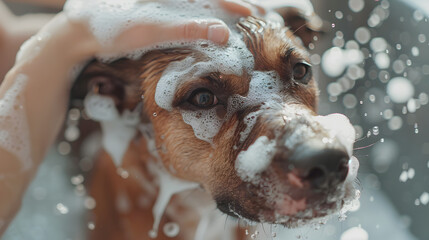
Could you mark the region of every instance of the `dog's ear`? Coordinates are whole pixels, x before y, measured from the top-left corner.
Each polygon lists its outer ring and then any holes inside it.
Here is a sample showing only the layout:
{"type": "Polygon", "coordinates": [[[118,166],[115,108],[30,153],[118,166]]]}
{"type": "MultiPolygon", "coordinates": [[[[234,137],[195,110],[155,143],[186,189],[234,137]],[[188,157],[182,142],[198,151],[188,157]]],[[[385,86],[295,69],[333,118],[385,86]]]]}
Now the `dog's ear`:
{"type": "Polygon", "coordinates": [[[113,100],[118,111],[121,112],[125,109],[132,109],[141,101],[141,94],[138,68],[135,61],[124,59],[107,64],[95,60],[91,62],[85,67],[76,80],[71,92],[72,103],[79,100],[83,101],[88,94],[95,94],[110,98],[113,100]]]}
{"type": "Polygon", "coordinates": [[[274,8],[274,10],[282,17],[285,23],[285,26],[288,26],[294,33],[298,37],[302,40],[303,44],[307,47],[313,42],[315,37],[320,35],[323,31],[323,22],[320,17],[313,12],[305,12],[301,9],[294,7],[285,6],[287,7],[274,8]]]}

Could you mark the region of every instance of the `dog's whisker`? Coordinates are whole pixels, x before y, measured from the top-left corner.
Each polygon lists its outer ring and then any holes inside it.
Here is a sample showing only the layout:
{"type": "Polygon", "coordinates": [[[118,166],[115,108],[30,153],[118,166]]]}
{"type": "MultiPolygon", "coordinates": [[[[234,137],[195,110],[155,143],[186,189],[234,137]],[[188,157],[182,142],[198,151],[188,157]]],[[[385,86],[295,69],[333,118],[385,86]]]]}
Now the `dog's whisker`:
{"type": "Polygon", "coordinates": [[[308,24],[308,22],[305,23],[296,29],[293,33],[295,35],[297,31],[298,31],[302,28],[307,26],[308,24]]]}
{"type": "Polygon", "coordinates": [[[354,154],[355,157],[359,159],[363,158],[364,157],[369,157],[369,155],[368,154],[360,155],[356,155],[354,154]]]}
{"type": "Polygon", "coordinates": [[[367,138],[367,136],[363,136],[365,137],[362,137],[358,139],[356,139],[354,143],[356,143],[363,140],[367,138]]]}
{"type": "Polygon", "coordinates": [[[354,148],[353,150],[356,151],[356,150],[360,150],[372,147],[373,146],[378,143],[378,141],[376,142],[363,147],[354,148]]]}

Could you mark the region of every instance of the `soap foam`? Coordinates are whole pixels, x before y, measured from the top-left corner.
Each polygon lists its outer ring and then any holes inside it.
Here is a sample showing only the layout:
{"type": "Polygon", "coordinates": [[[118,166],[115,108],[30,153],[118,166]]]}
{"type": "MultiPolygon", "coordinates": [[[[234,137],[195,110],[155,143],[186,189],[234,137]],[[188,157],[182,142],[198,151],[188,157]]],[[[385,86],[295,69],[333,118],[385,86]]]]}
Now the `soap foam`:
{"type": "Polygon", "coordinates": [[[248,181],[253,179],[259,174],[265,170],[270,165],[272,158],[275,153],[276,140],[270,140],[265,136],[261,136],[245,151],[240,152],[236,160],[235,164],[235,168],[238,174],[244,181],[248,181]]]}
{"type": "Polygon", "coordinates": [[[248,137],[253,128],[257,121],[258,117],[261,113],[263,111],[257,111],[249,114],[244,118],[244,123],[246,126],[246,127],[244,131],[240,133],[240,143],[244,142],[248,137]]]}
{"type": "Polygon", "coordinates": [[[158,234],[159,226],[162,217],[168,204],[171,199],[173,195],[188,190],[197,188],[199,185],[196,183],[185,181],[174,177],[169,173],[162,166],[155,164],[149,164],[149,170],[154,173],[157,178],[159,186],[159,193],[156,201],[154,206],[152,210],[154,218],[154,222],[152,230],[149,233],[149,237],[156,238],[158,234]]]}
{"type": "Polygon", "coordinates": [[[22,164],[22,170],[24,171],[29,170],[32,166],[31,149],[29,128],[26,115],[25,103],[24,94],[23,96],[24,89],[28,81],[28,77],[22,74],[18,74],[13,84],[0,101],[0,147],[15,155],[22,164]]]}
{"type": "MultiPolygon", "coordinates": [[[[158,82],[155,94],[155,100],[158,106],[169,111],[173,110],[172,104],[177,90],[183,83],[205,77],[214,72],[218,72],[227,75],[232,75],[241,76],[246,72],[251,72],[254,67],[254,60],[252,55],[245,45],[240,35],[236,34],[231,34],[229,42],[226,48],[205,42],[199,42],[193,47],[197,55],[202,53],[203,57],[199,56],[196,62],[197,56],[190,56],[181,61],[171,63],[166,69],[158,82]]],[[[222,125],[229,117],[222,119],[217,116],[215,109],[208,110],[190,111],[182,110],[182,116],[185,122],[193,127],[196,137],[203,140],[211,143],[213,138],[218,132],[222,125]]],[[[230,114],[226,116],[231,116],[233,112],[237,110],[237,106],[229,106],[228,110],[230,114]]]]}
{"type": "Polygon", "coordinates": [[[131,141],[137,133],[137,127],[140,122],[140,111],[141,105],[139,104],[133,112],[125,108],[121,116],[119,113],[112,98],[95,94],[88,94],[84,101],[85,109],[88,116],[92,119],[100,122],[102,129],[102,145],[105,150],[112,158],[116,166],[121,166],[123,157],[127,150],[131,141]]]}
{"type": "Polygon", "coordinates": [[[355,129],[351,124],[349,119],[345,116],[341,114],[331,114],[326,116],[315,116],[315,120],[321,124],[324,129],[328,131],[330,139],[337,138],[340,143],[345,147],[349,156],[353,156],[353,145],[355,141],[355,129]]]}

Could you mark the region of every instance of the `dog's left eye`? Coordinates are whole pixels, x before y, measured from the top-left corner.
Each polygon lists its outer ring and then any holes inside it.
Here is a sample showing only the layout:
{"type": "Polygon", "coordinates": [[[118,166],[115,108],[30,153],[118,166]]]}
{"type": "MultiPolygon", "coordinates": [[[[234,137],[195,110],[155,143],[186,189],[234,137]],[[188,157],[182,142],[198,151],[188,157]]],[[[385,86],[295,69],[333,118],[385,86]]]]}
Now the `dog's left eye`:
{"type": "Polygon", "coordinates": [[[217,104],[218,102],[218,100],[216,96],[210,91],[206,89],[196,89],[192,94],[189,100],[189,102],[193,105],[197,107],[204,108],[208,108],[213,106],[217,104]]]}
{"type": "Polygon", "coordinates": [[[293,70],[293,79],[300,82],[304,84],[306,84],[310,81],[311,77],[311,67],[308,63],[302,62],[300,63],[295,64],[293,70]]]}

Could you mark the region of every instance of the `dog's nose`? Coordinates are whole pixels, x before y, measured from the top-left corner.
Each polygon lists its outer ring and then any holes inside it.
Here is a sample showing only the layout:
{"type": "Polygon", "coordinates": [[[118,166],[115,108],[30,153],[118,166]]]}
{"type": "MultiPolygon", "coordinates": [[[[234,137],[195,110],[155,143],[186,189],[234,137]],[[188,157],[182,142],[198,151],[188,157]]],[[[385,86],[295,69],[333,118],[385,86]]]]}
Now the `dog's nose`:
{"type": "Polygon", "coordinates": [[[309,181],[311,185],[314,189],[319,189],[321,190],[340,183],[346,179],[348,171],[348,163],[349,157],[346,150],[341,148],[326,148],[321,144],[312,142],[302,144],[295,149],[288,160],[288,168],[293,170],[298,174],[301,179],[309,181]]]}

